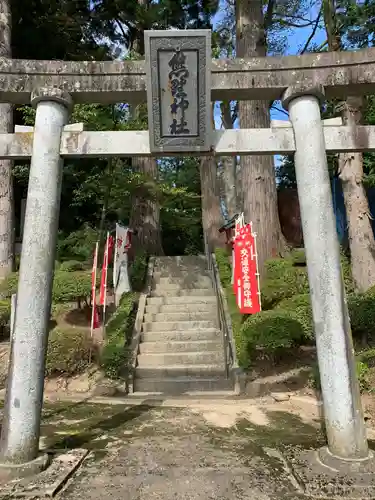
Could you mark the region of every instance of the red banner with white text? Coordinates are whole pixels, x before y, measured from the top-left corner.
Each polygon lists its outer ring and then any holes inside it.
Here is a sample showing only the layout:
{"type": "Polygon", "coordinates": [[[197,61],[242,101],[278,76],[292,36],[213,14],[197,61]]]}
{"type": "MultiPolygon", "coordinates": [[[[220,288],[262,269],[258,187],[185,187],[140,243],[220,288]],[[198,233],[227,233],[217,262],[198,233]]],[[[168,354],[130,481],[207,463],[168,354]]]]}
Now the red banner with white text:
{"type": "Polygon", "coordinates": [[[237,301],[238,308],[242,314],[254,314],[260,312],[261,308],[258,274],[255,236],[252,232],[251,224],[247,224],[237,230],[234,242],[234,281],[233,286],[237,301]]]}

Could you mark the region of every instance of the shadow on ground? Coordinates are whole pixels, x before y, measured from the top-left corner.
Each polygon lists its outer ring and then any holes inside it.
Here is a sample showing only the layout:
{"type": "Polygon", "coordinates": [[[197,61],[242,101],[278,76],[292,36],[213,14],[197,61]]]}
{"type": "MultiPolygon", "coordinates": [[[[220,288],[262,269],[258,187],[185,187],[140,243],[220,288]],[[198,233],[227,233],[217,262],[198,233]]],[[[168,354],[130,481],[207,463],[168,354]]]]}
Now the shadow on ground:
{"type": "Polygon", "coordinates": [[[73,404],[68,407],[64,406],[51,409],[47,408],[43,419],[42,432],[46,439],[48,448],[53,449],[70,449],[83,447],[89,449],[102,448],[109,436],[116,436],[117,432],[128,423],[142,417],[147,418],[147,415],[151,409],[160,406],[161,400],[150,400],[134,406],[125,406],[101,405],[89,404],[85,401],[73,404]],[[56,420],[61,415],[62,419],[56,420]]]}

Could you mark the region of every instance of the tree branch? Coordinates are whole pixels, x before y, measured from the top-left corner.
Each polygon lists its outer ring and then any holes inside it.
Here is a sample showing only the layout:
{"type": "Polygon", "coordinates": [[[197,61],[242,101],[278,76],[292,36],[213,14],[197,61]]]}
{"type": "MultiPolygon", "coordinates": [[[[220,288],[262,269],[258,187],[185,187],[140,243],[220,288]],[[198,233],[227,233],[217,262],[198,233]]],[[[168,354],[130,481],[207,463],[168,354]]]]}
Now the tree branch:
{"type": "Polygon", "coordinates": [[[122,23],[117,19],[116,18],[116,23],[119,28],[121,32],[123,37],[124,37],[124,40],[126,40],[127,36],[123,27],[122,23]]]}
{"type": "Polygon", "coordinates": [[[266,31],[268,29],[272,22],[272,18],[274,13],[274,9],[276,4],[276,0],[269,0],[268,3],[266,12],[264,18],[264,27],[266,31]]]}
{"type": "Polygon", "coordinates": [[[318,28],[321,17],[321,9],[316,19],[314,27],[303,48],[300,53],[300,54],[304,54],[307,50],[310,43],[314,37],[318,28]]]}

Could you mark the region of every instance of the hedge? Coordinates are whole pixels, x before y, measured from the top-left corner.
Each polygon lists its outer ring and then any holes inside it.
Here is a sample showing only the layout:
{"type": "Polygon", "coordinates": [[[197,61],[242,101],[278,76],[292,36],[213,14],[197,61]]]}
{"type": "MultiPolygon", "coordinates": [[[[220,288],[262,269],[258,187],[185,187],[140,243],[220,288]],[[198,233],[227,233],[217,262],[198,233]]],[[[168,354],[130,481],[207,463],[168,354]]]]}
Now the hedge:
{"type": "Polygon", "coordinates": [[[60,375],[71,376],[83,371],[88,367],[91,356],[94,360],[96,354],[92,340],[87,329],[83,329],[71,327],[55,327],[49,334],[46,362],[46,368],[45,370],[46,376],[53,376],[60,375]]]}
{"type": "Polygon", "coordinates": [[[280,350],[292,347],[301,343],[305,336],[304,329],[300,322],[287,311],[279,310],[268,310],[248,317],[241,327],[241,339],[243,339],[239,356],[239,364],[243,367],[249,367],[255,356],[256,350],[259,348],[263,349],[267,354],[275,355],[280,350]]]}
{"type": "MultiPolygon", "coordinates": [[[[314,336],[305,253],[303,249],[294,249],[287,258],[271,259],[265,263],[265,271],[261,286],[263,311],[253,316],[244,316],[239,313],[230,281],[232,272],[228,254],[225,250],[220,249],[215,252],[222,284],[225,289],[228,305],[232,320],[233,331],[239,363],[244,367],[250,366],[256,348],[261,348],[270,353],[298,344],[305,344],[313,341],[314,336]]],[[[353,337],[359,338],[366,334],[374,336],[375,322],[375,288],[362,296],[353,294],[353,283],[349,261],[346,256],[342,254],[341,259],[343,276],[348,297],[348,303],[351,319],[353,337]]]]}
{"type": "Polygon", "coordinates": [[[81,271],[85,270],[86,267],[84,262],[75,260],[68,260],[61,263],[60,263],[57,269],[60,271],[66,271],[70,272],[77,271],[81,271]]]}
{"type": "MultiPolygon", "coordinates": [[[[73,302],[77,301],[80,307],[82,301],[89,302],[91,294],[91,271],[77,271],[73,272],[61,270],[61,268],[55,271],[52,294],[52,299],[54,303],[69,302],[73,302]]],[[[0,285],[0,293],[6,298],[10,298],[12,294],[17,293],[18,277],[18,273],[11,273],[8,277],[3,280],[0,285]]]]}
{"type": "Polygon", "coordinates": [[[299,322],[303,331],[303,340],[310,341],[314,339],[313,320],[312,315],[312,311],[310,299],[310,295],[307,293],[303,294],[295,295],[289,298],[284,299],[277,304],[275,310],[281,310],[288,313],[295,319],[299,322]]]}

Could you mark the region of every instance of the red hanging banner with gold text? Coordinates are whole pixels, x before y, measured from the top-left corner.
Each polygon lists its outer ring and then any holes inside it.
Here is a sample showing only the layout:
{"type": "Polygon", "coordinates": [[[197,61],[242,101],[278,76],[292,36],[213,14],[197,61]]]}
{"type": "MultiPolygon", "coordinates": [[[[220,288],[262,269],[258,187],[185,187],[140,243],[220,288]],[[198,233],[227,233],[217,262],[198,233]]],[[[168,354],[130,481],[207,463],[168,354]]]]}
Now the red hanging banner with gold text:
{"type": "Polygon", "coordinates": [[[234,273],[235,273],[233,286],[237,301],[238,308],[242,314],[254,314],[260,312],[261,308],[257,263],[255,236],[252,232],[251,224],[247,224],[238,230],[234,243],[234,258],[235,264],[234,273]]]}

